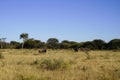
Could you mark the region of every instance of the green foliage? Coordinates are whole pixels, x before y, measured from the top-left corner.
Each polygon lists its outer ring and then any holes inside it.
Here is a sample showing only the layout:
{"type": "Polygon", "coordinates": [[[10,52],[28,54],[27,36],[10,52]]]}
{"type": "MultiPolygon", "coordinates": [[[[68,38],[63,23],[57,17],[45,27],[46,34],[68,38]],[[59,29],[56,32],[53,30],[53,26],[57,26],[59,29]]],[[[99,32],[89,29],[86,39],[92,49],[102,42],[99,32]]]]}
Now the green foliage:
{"type": "Polygon", "coordinates": [[[80,47],[84,48],[88,48],[92,50],[102,50],[106,48],[106,44],[105,46],[106,43],[102,40],[100,39],[96,39],[92,41],[83,42],[81,46],[80,47]]]}
{"type": "Polygon", "coordinates": [[[40,66],[38,67],[40,68],[48,70],[64,70],[69,68],[71,64],[72,63],[66,62],[62,59],[51,59],[47,58],[49,59],[44,59],[40,60],[36,59],[38,60],[35,60],[33,64],[36,65],[40,66]]]}
{"type": "Polygon", "coordinates": [[[47,47],[51,49],[56,49],[60,48],[59,41],[57,38],[49,38],[47,41],[47,47]]]}
{"type": "Polygon", "coordinates": [[[107,47],[110,49],[116,50],[115,49],[117,50],[120,49],[120,39],[114,39],[109,42],[107,47]]]}
{"type": "Polygon", "coordinates": [[[11,41],[10,44],[10,48],[19,49],[20,47],[20,43],[15,41],[11,41]]]}
{"type": "Polygon", "coordinates": [[[106,47],[104,45],[105,43],[106,42],[100,39],[96,39],[92,41],[93,45],[94,45],[94,49],[98,50],[102,50],[106,47]]]}
{"type": "Polygon", "coordinates": [[[32,38],[30,39],[28,39],[28,40],[24,42],[24,48],[30,49],[37,48],[41,48],[45,47],[45,43],[40,41],[41,40],[35,40],[32,38]]]}
{"type": "Polygon", "coordinates": [[[20,39],[23,39],[22,48],[22,50],[24,46],[24,42],[28,39],[28,33],[24,33],[20,34],[20,39]]]}
{"type": "Polygon", "coordinates": [[[56,38],[49,38],[47,41],[47,43],[58,43],[60,41],[56,38]]]}
{"type": "Polygon", "coordinates": [[[81,43],[81,46],[79,47],[84,48],[94,49],[94,46],[92,42],[90,41],[85,42],[81,43]]]}
{"type": "Polygon", "coordinates": [[[69,47],[71,46],[68,40],[63,40],[60,45],[60,48],[65,49],[71,48],[69,47]]]}
{"type": "Polygon", "coordinates": [[[61,49],[69,49],[71,45],[68,43],[61,43],[60,46],[61,49]]]}
{"type": "Polygon", "coordinates": [[[81,45],[77,42],[73,41],[63,40],[61,43],[60,47],[63,49],[75,48],[79,48],[80,46],[81,45]]]}
{"type": "Polygon", "coordinates": [[[24,33],[20,34],[20,39],[24,39],[22,40],[24,41],[28,39],[28,33],[24,33]]]}
{"type": "Polygon", "coordinates": [[[28,39],[28,35],[27,33],[23,33],[21,34],[20,35],[20,39],[23,39],[23,42],[22,43],[14,41],[12,41],[9,43],[4,42],[0,42],[1,46],[1,47],[5,49],[5,48],[20,49],[21,47],[21,46],[28,49],[38,48],[42,48],[57,49],[67,49],[82,48],[89,48],[91,50],[113,50],[115,51],[120,50],[120,39],[113,39],[109,42],[107,44],[104,40],[98,39],[96,39],[92,41],[81,42],[81,43],[73,41],[63,40],[60,44],[59,41],[57,38],[49,38],[47,41],[47,43],[43,42],[40,40],[36,40],[32,38],[28,39]]]}
{"type": "Polygon", "coordinates": [[[80,44],[76,42],[74,42],[73,41],[69,43],[71,44],[70,48],[79,48],[79,46],[80,44]]]}

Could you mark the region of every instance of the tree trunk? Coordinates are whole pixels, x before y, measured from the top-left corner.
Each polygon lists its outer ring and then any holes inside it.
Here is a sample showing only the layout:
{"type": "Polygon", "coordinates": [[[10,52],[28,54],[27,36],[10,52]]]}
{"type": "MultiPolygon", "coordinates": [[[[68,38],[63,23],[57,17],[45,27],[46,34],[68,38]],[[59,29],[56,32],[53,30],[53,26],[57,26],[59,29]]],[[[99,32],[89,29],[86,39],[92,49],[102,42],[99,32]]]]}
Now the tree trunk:
{"type": "Polygon", "coordinates": [[[24,47],[24,41],[22,44],[22,50],[24,47]]]}

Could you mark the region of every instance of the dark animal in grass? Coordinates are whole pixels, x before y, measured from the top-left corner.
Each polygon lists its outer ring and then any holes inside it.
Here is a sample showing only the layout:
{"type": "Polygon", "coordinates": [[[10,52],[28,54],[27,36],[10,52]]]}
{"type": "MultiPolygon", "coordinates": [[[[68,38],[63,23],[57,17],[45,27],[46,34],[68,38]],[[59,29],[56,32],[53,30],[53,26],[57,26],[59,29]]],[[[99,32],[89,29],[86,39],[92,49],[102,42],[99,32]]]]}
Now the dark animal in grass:
{"type": "Polygon", "coordinates": [[[37,51],[40,53],[46,53],[48,51],[46,49],[42,49],[42,50],[37,51]]]}
{"type": "Polygon", "coordinates": [[[78,48],[74,48],[74,51],[77,52],[78,52],[78,48]]]}

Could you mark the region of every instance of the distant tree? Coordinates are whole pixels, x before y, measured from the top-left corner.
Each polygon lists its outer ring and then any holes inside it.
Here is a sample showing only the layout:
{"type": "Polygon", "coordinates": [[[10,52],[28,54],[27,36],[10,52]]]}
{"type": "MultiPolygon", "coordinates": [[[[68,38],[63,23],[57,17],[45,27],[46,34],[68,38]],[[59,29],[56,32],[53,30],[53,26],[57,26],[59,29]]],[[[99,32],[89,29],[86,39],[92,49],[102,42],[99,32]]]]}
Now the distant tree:
{"type": "Polygon", "coordinates": [[[49,38],[47,41],[47,43],[59,43],[59,40],[56,38],[49,38]]]}
{"type": "Polygon", "coordinates": [[[71,46],[69,41],[67,40],[63,40],[60,44],[60,48],[63,49],[69,49],[70,47],[71,46]]]}
{"type": "Polygon", "coordinates": [[[3,46],[6,46],[4,45],[6,38],[0,38],[0,42],[1,48],[2,50],[3,46]]]}
{"type": "Polygon", "coordinates": [[[31,38],[31,39],[26,40],[24,43],[24,48],[30,49],[35,48],[36,44],[35,45],[34,39],[31,38]]]}
{"type": "Polygon", "coordinates": [[[70,41],[66,40],[64,40],[60,43],[70,43],[70,41]]]}
{"type": "Polygon", "coordinates": [[[59,40],[56,38],[49,38],[47,41],[47,47],[51,49],[58,49],[59,47],[59,40]]]}
{"type": "Polygon", "coordinates": [[[94,49],[94,46],[92,42],[90,41],[85,41],[87,42],[83,42],[80,44],[80,48],[86,48],[92,50],[94,49]]]}
{"type": "Polygon", "coordinates": [[[98,50],[102,50],[106,47],[104,45],[106,44],[105,41],[104,41],[100,39],[96,39],[92,41],[93,45],[94,45],[94,49],[98,50]]]}
{"type": "Polygon", "coordinates": [[[74,49],[75,48],[79,48],[80,47],[80,43],[73,41],[63,40],[60,45],[61,48],[64,49],[70,49],[70,48],[74,49]]]}
{"type": "Polygon", "coordinates": [[[74,41],[70,41],[69,44],[70,42],[70,48],[74,48],[75,49],[79,48],[80,43],[79,45],[79,43],[74,41]]]}
{"type": "Polygon", "coordinates": [[[10,48],[10,44],[8,42],[4,42],[4,44],[3,48],[6,49],[10,48]]]}
{"type": "Polygon", "coordinates": [[[30,40],[29,38],[26,42],[25,40],[24,47],[28,49],[37,48],[44,48],[45,47],[45,43],[40,41],[41,40],[34,40],[32,37],[30,40]]]}
{"type": "Polygon", "coordinates": [[[45,42],[43,42],[40,40],[34,40],[35,44],[36,44],[35,48],[44,48],[45,50],[46,46],[45,42]]]}
{"type": "Polygon", "coordinates": [[[106,46],[110,49],[120,49],[120,39],[112,39],[109,43],[108,41],[108,46],[106,46]]]}
{"type": "Polygon", "coordinates": [[[23,39],[22,48],[23,50],[24,46],[24,43],[27,39],[28,41],[28,33],[23,33],[21,34],[20,35],[20,39],[23,39]]]}
{"type": "Polygon", "coordinates": [[[19,49],[20,47],[20,43],[15,41],[11,41],[10,44],[10,48],[19,49]]]}

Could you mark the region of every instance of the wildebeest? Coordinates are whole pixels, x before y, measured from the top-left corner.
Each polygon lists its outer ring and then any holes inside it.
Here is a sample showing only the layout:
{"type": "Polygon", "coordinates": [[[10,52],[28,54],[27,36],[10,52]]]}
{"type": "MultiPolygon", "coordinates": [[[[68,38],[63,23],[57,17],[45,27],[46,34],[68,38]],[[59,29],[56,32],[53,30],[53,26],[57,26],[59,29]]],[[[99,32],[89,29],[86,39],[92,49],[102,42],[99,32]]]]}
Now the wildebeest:
{"type": "Polygon", "coordinates": [[[73,48],[75,52],[78,52],[78,48],[73,48]]]}
{"type": "Polygon", "coordinates": [[[40,53],[46,53],[47,51],[47,49],[43,49],[38,51],[40,53]]]}

